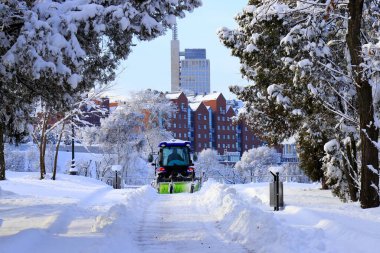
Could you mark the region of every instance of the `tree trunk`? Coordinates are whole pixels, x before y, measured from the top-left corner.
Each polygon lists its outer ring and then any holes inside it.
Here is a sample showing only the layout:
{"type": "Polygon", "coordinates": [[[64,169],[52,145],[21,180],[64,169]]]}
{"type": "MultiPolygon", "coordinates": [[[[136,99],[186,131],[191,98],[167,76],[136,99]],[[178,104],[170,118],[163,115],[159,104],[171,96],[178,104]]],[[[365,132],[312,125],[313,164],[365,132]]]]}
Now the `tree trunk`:
{"type": "Polygon", "coordinates": [[[0,180],[4,180],[6,179],[5,174],[5,161],[4,144],[4,137],[3,139],[4,131],[3,125],[4,124],[0,123],[0,180]]]}
{"type": "Polygon", "coordinates": [[[46,174],[45,158],[46,144],[47,141],[46,136],[47,125],[47,121],[48,117],[46,112],[43,117],[43,123],[41,135],[41,142],[39,148],[40,146],[40,179],[44,179],[44,178],[46,174]]]}
{"type": "Polygon", "coordinates": [[[362,73],[363,69],[359,66],[363,61],[361,54],[361,40],[360,40],[363,5],[364,0],[349,0],[348,6],[350,14],[350,18],[348,22],[348,32],[346,38],[349,52],[351,57],[352,73],[357,88],[358,102],[359,106],[358,110],[360,123],[360,135],[362,151],[361,164],[361,183],[360,200],[362,208],[369,208],[380,206],[378,189],[379,183],[378,151],[373,142],[378,142],[378,130],[374,124],[374,110],[372,96],[372,90],[368,81],[362,73]]]}
{"type": "MultiPolygon", "coordinates": [[[[343,170],[345,175],[347,179],[349,196],[351,201],[356,202],[357,200],[357,188],[354,180],[352,176],[351,169],[351,165],[349,159],[345,157],[343,157],[343,170]]],[[[349,145],[346,145],[346,153],[348,157],[350,150],[349,145]]]]}
{"type": "Polygon", "coordinates": [[[321,177],[321,189],[324,190],[328,190],[329,188],[329,187],[326,182],[327,180],[325,176],[323,174],[321,177]]]}
{"type": "Polygon", "coordinates": [[[60,133],[59,138],[56,145],[55,155],[54,160],[53,171],[52,180],[55,180],[56,179],[57,165],[58,155],[60,143],[62,138],[65,126],[65,121],[62,126],[62,129],[60,133]]]}
{"type": "Polygon", "coordinates": [[[354,139],[352,135],[350,137],[350,142],[351,143],[346,145],[347,160],[348,167],[347,165],[347,178],[349,186],[349,189],[351,201],[356,202],[358,201],[358,196],[359,186],[357,182],[358,178],[357,168],[356,151],[356,144],[354,139]]]}

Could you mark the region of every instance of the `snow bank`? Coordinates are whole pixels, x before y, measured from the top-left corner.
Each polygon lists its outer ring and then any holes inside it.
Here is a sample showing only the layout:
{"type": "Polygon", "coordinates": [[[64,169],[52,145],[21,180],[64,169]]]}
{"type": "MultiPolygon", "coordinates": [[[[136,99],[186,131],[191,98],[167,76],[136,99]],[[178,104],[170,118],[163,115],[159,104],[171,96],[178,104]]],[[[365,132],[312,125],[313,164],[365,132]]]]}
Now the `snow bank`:
{"type": "Polygon", "coordinates": [[[58,253],[107,252],[118,252],[122,247],[130,252],[138,252],[134,234],[138,230],[144,211],[151,201],[157,195],[152,187],[147,186],[136,189],[127,189],[115,190],[111,187],[99,181],[81,176],[74,176],[59,174],[56,181],[47,179],[39,180],[38,173],[12,172],[7,170],[7,180],[0,182],[0,205],[3,210],[0,221],[0,244],[2,253],[16,253],[27,252],[38,244],[38,252],[43,253],[54,252],[58,253]]]}
{"type": "Polygon", "coordinates": [[[209,210],[210,214],[218,217],[220,230],[225,232],[227,237],[233,241],[237,241],[249,249],[253,249],[256,253],[265,252],[279,252],[286,253],[303,252],[306,248],[308,253],[325,251],[326,248],[322,239],[324,235],[322,230],[318,229],[298,229],[284,225],[276,219],[274,214],[264,211],[258,207],[262,205],[262,201],[255,196],[248,201],[240,196],[234,187],[215,183],[207,182],[199,194],[196,200],[198,204],[205,207],[209,210]]]}

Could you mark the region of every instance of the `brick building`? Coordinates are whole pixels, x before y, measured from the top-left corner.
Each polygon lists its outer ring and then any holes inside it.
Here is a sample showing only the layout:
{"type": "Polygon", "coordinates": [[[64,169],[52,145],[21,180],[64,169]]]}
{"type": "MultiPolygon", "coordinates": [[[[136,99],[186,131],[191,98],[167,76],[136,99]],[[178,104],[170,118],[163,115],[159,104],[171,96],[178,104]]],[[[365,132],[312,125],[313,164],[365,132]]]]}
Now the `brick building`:
{"type": "Polygon", "coordinates": [[[211,148],[212,146],[212,126],[210,109],[202,102],[197,103],[189,103],[191,119],[190,124],[190,139],[193,143],[193,147],[196,152],[200,152],[204,149],[211,148]]]}
{"type": "Polygon", "coordinates": [[[184,140],[188,140],[189,138],[189,126],[188,111],[189,109],[188,100],[184,93],[180,92],[182,93],[170,94],[166,94],[166,97],[172,101],[177,107],[178,108],[177,112],[173,115],[172,120],[169,125],[168,130],[172,132],[175,138],[184,140]]]}
{"type": "Polygon", "coordinates": [[[209,148],[213,148],[221,155],[233,152],[239,152],[240,154],[254,147],[261,146],[262,142],[257,138],[251,130],[242,123],[235,125],[232,122],[231,118],[236,116],[237,109],[232,105],[228,103],[222,93],[213,93],[208,95],[187,97],[184,93],[166,94],[166,97],[172,101],[177,107],[178,111],[171,120],[171,124],[168,130],[173,132],[174,137],[180,139],[192,141],[193,148],[196,152],[200,152],[204,149],[209,148]]]}

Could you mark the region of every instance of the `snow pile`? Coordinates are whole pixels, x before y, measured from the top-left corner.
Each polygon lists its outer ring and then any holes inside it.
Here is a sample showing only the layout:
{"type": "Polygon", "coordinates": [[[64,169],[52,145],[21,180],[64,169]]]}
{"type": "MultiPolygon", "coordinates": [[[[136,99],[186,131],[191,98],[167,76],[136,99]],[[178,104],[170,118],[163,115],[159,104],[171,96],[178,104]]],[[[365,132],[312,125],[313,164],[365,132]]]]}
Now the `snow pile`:
{"type": "Polygon", "coordinates": [[[301,252],[307,248],[309,253],[325,251],[326,249],[322,239],[324,236],[322,229],[297,229],[283,224],[275,218],[274,214],[262,210],[259,206],[263,205],[260,199],[254,197],[248,201],[242,198],[234,188],[230,186],[207,182],[198,196],[197,201],[199,205],[206,206],[211,215],[216,215],[219,225],[221,231],[225,231],[227,237],[233,241],[237,241],[249,249],[254,249],[255,252],[280,252],[287,253],[301,252]]]}
{"type": "Polygon", "coordinates": [[[93,227],[93,232],[104,232],[108,234],[117,234],[121,233],[128,234],[134,234],[134,229],[138,226],[138,222],[141,217],[141,213],[137,210],[142,210],[157,196],[156,192],[151,186],[145,186],[138,189],[132,194],[126,194],[124,203],[116,204],[111,206],[108,211],[104,214],[96,217],[96,222],[93,227]]]}
{"type": "Polygon", "coordinates": [[[54,252],[58,253],[75,252],[105,252],[118,251],[122,248],[129,249],[133,252],[137,252],[134,234],[138,228],[138,223],[141,219],[143,211],[156,195],[155,190],[148,186],[133,190],[131,189],[115,190],[101,182],[93,179],[80,176],[74,176],[59,174],[56,181],[46,179],[40,181],[37,173],[12,172],[7,172],[7,180],[1,182],[0,205],[2,209],[0,224],[0,242],[2,253],[16,253],[27,252],[38,244],[38,251],[42,253],[54,252]]]}

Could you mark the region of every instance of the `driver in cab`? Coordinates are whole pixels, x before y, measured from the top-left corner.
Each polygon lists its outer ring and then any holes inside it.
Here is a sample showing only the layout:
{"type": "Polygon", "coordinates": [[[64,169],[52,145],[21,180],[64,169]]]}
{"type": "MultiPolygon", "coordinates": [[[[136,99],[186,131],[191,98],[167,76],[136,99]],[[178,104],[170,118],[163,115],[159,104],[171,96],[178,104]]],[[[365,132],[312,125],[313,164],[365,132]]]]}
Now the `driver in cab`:
{"type": "Polygon", "coordinates": [[[184,161],[181,155],[179,155],[176,148],[174,148],[172,152],[168,157],[168,163],[169,163],[176,160],[179,161],[184,161]]]}

